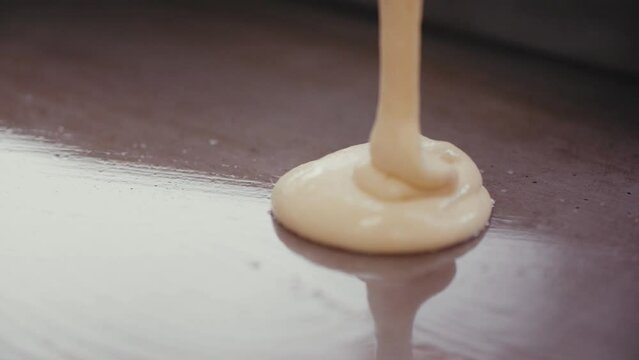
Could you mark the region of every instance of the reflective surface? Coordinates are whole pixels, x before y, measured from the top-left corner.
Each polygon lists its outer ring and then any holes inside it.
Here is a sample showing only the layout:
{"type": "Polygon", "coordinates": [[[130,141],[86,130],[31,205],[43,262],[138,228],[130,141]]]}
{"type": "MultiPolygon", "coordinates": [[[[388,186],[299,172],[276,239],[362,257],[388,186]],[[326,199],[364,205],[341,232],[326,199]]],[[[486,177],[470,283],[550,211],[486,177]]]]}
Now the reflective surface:
{"type": "Polygon", "coordinates": [[[459,144],[476,159],[497,202],[492,223],[482,240],[438,254],[391,258],[361,257],[315,246],[275,228],[268,210],[271,181],[293,166],[366,138],[374,112],[376,81],[375,24],[333,13],[285,5],[272,7],[189,9],[62,9],[12,9],[3,20],[0,63],[0,359],[372,359],[399,358],[430,359],[634,359],[638,356],[639,240],[638,170],[637,86],[538,60],[427,35],[424,67],[426,132],[459,144]]]}
{"type": "MultiPolygon", "coordinates": [[[[276,229],[279,237],[292,251],[321,266],[355,276],[366,283],[368,303],[373,318],[376,337],[376,360],[391,359],[404,360],[413,358],[412,343],[413,325],[416,313],[422,304],[431,297],[445,289],[452,281],[456,273],[455,259],[470,250],[479,242],[479,238],[436,253],[399,256],[369,256],[346,252],[317,245],[298,237],[276,223],[276,229]]],[[[420,354],[426,357],[434,354],[420,354]]]]}

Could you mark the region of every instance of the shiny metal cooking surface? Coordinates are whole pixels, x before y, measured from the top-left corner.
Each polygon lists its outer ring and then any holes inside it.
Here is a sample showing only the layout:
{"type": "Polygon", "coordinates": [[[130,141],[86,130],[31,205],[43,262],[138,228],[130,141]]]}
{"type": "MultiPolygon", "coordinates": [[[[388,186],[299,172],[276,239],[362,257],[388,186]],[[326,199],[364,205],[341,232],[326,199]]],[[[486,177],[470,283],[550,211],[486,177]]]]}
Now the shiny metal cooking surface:
{"type": "Polygon", "coordinates": [[[377,348],[380,359],[406,359],[412,347],[415,359],[636,359],[639,355],[639,314],[639,168],[638,85],[506,51],[487,51],[479,45],[426,36],[424,55],[424,129],[431,137],[451,140],[473,156],[483,170],[485,184],[497,202],[492,223],[482,239],[436,254],[389,258],[358,256],[315,246],[274,225],[268,211],[271,182],[289,168],[342,147],[365,140],[374,115],[377,70],[375,25],[368,22],[291,4],[274,6],[212,5],[208,8],[91,8],[14,9],[2,20],[0,39],[0,359],[374,359],[377,348]]]}

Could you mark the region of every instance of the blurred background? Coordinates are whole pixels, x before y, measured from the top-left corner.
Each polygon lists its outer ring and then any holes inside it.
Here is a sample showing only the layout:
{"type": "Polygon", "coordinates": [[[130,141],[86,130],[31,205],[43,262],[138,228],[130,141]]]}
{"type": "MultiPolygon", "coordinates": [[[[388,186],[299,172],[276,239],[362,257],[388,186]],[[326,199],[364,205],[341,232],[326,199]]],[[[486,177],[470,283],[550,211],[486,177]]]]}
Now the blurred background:
{"type": "MultiPolygon", "coordinates": [[[[639,75],[639,28],[637,24],[639,11],[636,0],[564,0],[560,1],[544,0],[424,0],[424,17],[427,29],[451,31],[464,36],[471,36],[479,40],[486,40],[557,57],[563,59],[606,69],[639,75]]],[[[313,1],[316,5],[349,7],[357,11],[375,11],[376,0],[320,0],[313,1]]]]}
{"type": "MultiPolygon", "coordinates": [[[[425,0],[425,27],[432,31],[442,31],[464,37],[471,37],[476,40],[505,45],[525,51],[552,56],[562,60],[635,76],[639,76],[639,27],[637,23],[639,11],[636,0],[481,0],[425,0]]],[[[11,9],[38,6],[43,7],[80,6],[97,6],[118,4],[125,7],[148,4],[186,5],[202,5],[224,2],[217,0],[192,0],[188,1],[164,0],[0,0],[5,17],[10,14],[11,9]]],[[[309,6],[330,8],[356,16],[375,17],[376,0],[320,0],[258,1],[234,0],[233,3],[261,3],[276,2],[305,3],[309,6]]]]}

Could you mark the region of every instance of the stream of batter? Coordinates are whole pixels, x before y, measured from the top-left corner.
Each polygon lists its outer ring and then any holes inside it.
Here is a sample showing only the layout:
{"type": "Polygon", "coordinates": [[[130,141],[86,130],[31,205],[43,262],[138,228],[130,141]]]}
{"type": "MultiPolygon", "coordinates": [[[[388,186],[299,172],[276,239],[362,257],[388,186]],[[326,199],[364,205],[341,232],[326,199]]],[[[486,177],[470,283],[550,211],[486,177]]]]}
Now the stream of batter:
{"type": "Polygon", "coordinates": [[[380,87],[376,120],[370,138],[370,143],[352,146],[295,168],[281,177],[274,187],[272,197],[272,209],[277,220],[290,230],[313,241],[349,250],[368,253],[405,253],[437,250],[474,237],[487,225],[494,202],[483,185],[480,171],[468,155],[450,143],[432,140],[421,135],[420,122],[420,77],[422,0],[379,0],[380,28],[380,87]]]}

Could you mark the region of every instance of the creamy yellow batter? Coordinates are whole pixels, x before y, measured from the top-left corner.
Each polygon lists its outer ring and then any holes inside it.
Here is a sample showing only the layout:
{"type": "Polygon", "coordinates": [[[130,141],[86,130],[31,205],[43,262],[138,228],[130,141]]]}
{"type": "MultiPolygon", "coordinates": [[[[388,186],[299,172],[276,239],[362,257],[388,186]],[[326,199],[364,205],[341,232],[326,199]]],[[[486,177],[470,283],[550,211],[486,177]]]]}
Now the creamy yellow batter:
{"type": "Polygon", "coordinates": [[[369,253],[404,253],[440,249],[475,236],[487,225],[493,202],[483,185],[480,172],[472,160],[462,151],[450,143],[432,140],[422,136],[419,121],[421,30],[422,0],[379,0],[380,14],[380,54],[381,60],[379,101],[376,120],[370,138],[370,143],[350,147],[297,167],[286,174],[275,185],[272,196],[273,212],[277,220],[290,230],[317,242],[350,250],[369,253]]]}

